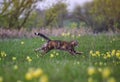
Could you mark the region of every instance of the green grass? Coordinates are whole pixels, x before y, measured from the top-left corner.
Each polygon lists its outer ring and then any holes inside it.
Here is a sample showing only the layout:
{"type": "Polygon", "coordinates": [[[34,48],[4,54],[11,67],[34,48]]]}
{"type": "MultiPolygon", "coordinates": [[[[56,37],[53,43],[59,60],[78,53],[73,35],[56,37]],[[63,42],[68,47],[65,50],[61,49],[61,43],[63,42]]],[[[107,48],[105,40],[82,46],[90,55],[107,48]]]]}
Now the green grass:
{"type": "Polygon", "coordinates": [[[40,47],[46,41],[42,41],[41,38],[37,37],[38,38],[25,39],[27,38],[21,39],[8,39],[0,40],[0,52],[4,51],[7,55],[6,57],[2,57],[0,54],[0,77],[4,78],[3,79],[3,82],[38,82],[38,79],[34,79],[30,81],[28,81],[25,79],[25,75],[27,72],[29,68],[41,68],[48,77],[49,81],[50,82],[88,82],[88,78],[92,77],[95,80],[90,82],[106,82],[107,80],[102,78],[101,73],[100,73],[96,71],[96,73],[90,76],[89,76],[87,71],[90,66],[91,68],[91,66],[97,69],[99,68],[103,69],[106,67],[110,68],[111,69],[111,73],[108,79],[111,77],[115,78],[116,82],[119,82],[120,80],[119,75],[120,77],[120,59],[113,57],[105,59],[102,56],[98,57],[92,57],[89,53],[92,49],[95,53],[95,51],[100,51],[100,53],[104,53],[104,54],[109,51],[116,50],[120,50],[120,35],[107,35],[101,34],[99,35],[89,35],[77,37],[71,38],[73,37],[52,37],[50,38],[56,39],[67,40],[67,41],[71,40],[76,39],[79,41],[79,45],[80,46],[76,47],[76,50],[84,52],[82,55],[79,55],[73,56],[68,53],[64,51],[54,50],[48,53],[44,56],[40,56],[42,55],[39,53],[35,53],[33,50],[36,48],[40,47]],[[26,59],[27,55],[28,56],[33,60],[30,62],[29,63],[26,59]],[[18,67],[19,68],[15,70],[14,67],[16,64],[18,67]],[[16,57],[16,61],[12,60],[12,57],[16,57]],[[52,53],[54,56],[52,59],[50,56],[52,53]],[[58,57],[57,55],[56,57],[55,53],[59,53],[58,57]],[[24,44],[21,44],[21,42],[24,42],[24,44]],[[101,61],[103,64],[99,64],[101,61]]]}

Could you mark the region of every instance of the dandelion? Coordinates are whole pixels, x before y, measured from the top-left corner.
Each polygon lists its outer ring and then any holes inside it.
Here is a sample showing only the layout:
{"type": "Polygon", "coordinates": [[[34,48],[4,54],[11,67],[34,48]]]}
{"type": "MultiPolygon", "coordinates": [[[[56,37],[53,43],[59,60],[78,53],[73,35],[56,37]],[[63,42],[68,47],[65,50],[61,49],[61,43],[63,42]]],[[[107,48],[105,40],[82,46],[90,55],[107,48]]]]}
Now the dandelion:
{"type": "Polygon", "coordinates": [[[98,51],[94,52],[97,54],[100,54],[100,52],[98,51]]]}
{"type": "Polygon", "coordinates": [[[111,55],[114,56],[116,51],[114,50],[113,49],[111,55]]]}
{"type": "Polygon", "coordinates": [[[98,68],[98,71],[101,72],[102,72],[102,68],[98,68]]]}
{"type": "Polygon", "coordinates": [[[94,52],[96,53],[96,55],[100,56],[100,52],[98,51],[94,52]]]}
{"type": "Polygon", "coordinates": [[[93,67],[89,67],[88,70],[88,75],[92,75],[95,74],[95,68],[93,67]]]}
{"type": "Polygon", "coordinates": [[[43,74],[43,73],[42,69],[39,68],[37,69],[33,72],[33,77],[37,78],[43,74]]]}
{"type": "Polygon", "coordinates": [[[38,59],[39,57],[39,55],[35,55],[37,56],[38,59]]]}
{"type": "Polygon", "coordinates": [[[26,80],[32,80],[32,78],[33,78],[31,73],[28,72],[28,74],[27,72],[25,76],[26,80]]]}
{"type": "Polygon", "coordinates": [[[3,82],[3,78],[4,77],[0,76],[0,82],[3,82]]]}
{"type": "Polygon", "coordinates": [[[62,36],[65,36],[65,33],[63,31],[62,36]]]}
{"type": "Polygon", "coordinates": [[[92,54],[93,54],[93,51],[91,49],[89,53],[92,54]]]}
{"type": "Polygon", "coordinates": [[[16,65],[14,65],[13,69],[16,70],[18,69],[18,66],[16,65]]]}
{"type": "Polygon", "coordinates": [[[108,79],[107,82],[116,82],[115,78],[112,77],[108,79]]]}
{"type": "Polygon", "coordinates": [[[57,51],[53,51],[54,55],[56,52],[57,51]]]}
{"type": "Polygon", "coordinates": [[[23,43],[25,42],[21,41],[21,45],[25,44],[23,43]]]}
{"type": "Polygon", "coordinates": [[[42,76],[40,75],[43,75],[43,70],[41,68],[33,69],[35,68],[30,68],[26,74],[25,75],[25,79],[28,80],[36,79],[42,76]]]}
{"type": "Polygon", "coordinates": [[[97,55],[93,53],[94,54],[90,54],[94,57],[97,55]]]}
{"type": "Polygon", "coordinates": [[[28,72],[25,74],[25,79],[28,80],[32,80],[33,78],[33,70],[34,72],[33,68],[29,68],[28,72]]]}
{"type": "Polygon", "coordinates": [[[12,60],[15,61],[16,59],[16,57],[12,57],[12,60]]]}
{"type": "Polygon", "coordinates": [[[58,54],[60,53],[56,53],[56,56],[60,55],[58,54]]]}
{"type": "Polygon", "coordinates": [[[28,55],[26,58],[28,62],[31,62],[32,60],[28,55]]]}
{"type": "Polygon", "coordinates": [[[91,77],[89,77],[88,80],[88,82],[94,82],[93,78],[91,77]]]}
{"type": "Polygon", "coordinates": [[[1,57],[6,57],[8,55],[3,51],[1,51],[1,57]]]}
{"type": "Polygon", "coordinates": [[[55,56],[52,54],[50,54],[50,57],[53,58],[55,56]]]}
{"type": "Polygon", "coordinates": [[[40,79],[40,81],[38,82],[48,82],[48,78],[47,75],[43,75],[40,79]]]}
{"type": "Polygon", "coordinates": [[[116,55],[116,57],[120,57],[120,53],[117,52],[116,55]]]}
{"type": "Polygon", "coordinates": [[[104,68],[102,72],[102,77],[104,78],[108,78],[110,76],[111,72],[109,68],[104,68]]]}
{"type": "Polygon", "coordinates": [[[109,54],[107,54],[107,58],[110,58],[112,56],[109,54]]]}
{"type": "Polygon", "coordinates": [[[102,57],[105,59],[107,59],[107,56],[102,57]]]}

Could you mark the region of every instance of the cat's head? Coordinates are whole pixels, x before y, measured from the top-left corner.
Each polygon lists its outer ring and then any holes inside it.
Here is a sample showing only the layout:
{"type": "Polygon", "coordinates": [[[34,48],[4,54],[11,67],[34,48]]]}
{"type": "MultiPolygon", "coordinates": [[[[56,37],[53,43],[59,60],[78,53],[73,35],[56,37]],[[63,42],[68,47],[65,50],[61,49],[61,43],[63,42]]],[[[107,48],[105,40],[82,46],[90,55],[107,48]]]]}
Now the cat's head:
{"type": "Polygon", "coordinates": [[[78,44],[79,43],[75,40],[71,41],[71,43],[72,46],[77,46],[78,44]]]}

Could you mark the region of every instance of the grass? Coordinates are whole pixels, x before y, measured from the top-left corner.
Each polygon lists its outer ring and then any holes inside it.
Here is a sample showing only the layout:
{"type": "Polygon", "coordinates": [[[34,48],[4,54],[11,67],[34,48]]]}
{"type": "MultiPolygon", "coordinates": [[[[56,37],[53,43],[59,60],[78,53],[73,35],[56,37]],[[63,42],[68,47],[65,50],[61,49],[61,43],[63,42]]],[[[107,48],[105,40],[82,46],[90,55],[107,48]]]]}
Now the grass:
{"type": "MultiPolygon", "coordinates": [[[[51,82],[119,82],[120,80],[119,75],[120,77],[120,57],[118,56],[111,56],[112,49],[113,51],[114,49],[117,53],[117,50],[120,50],[120,35],[109,35],[102,34],[98,35],[89,35],[77,37],[67,37],[63,36],[57,37],[50,37],[53,39],[67,40],[68,41],[73,39],[77,39],[79,42],[79,47],[76,47],[76,50],[84,52],[82,55],[71,56],[69,53],[62,51],[54,50],[48,53],[44,56],[40,56],[42,55],[40,53],[36,53],[33,51],[36,47],[37,48],[42,45],[45,41],[42,41],[42,39],[37,37],[28,39],[27,38],[17,39],[8,39],[0,40],[0,49],[1,55],[3,51],[6,56],[4,56],[0,55],[0,77],[1,81],[0,82],[39,82],[39,78],[34,78],[31,80],[27,80],[25,77],[26,73],[28,72],[30,68],[35,69],[39,68],[43,70],[45,75],[47,75],[48,81],[51,82]],[[104,78],[102,74],[103,74],[104,68],[109,68],[110,74],[108,74],[108,76],[104,78]],[[92,50],[93,52],[91,53],[96,53],[94,52],[99,51],[100,52],[100,56],[94,55],[96,56],[92,56],[92,54],[88,53],[92,50]],[[105,59],[102,57],[108,52],[110,53],[110,57],[108,57],[105,59]],[[92,73],[89,68],[91,67],[94,68],[93,73],[92,73]],[[88,74],[89,70],[91,74],[91,75],[88,74]],[[53,56],[50,55],[53,54],[53,56]],[[58,55],[55,54],[57,53],[58,55]],[[100,69],[101,71],[98,70],[100,69]]],[[[46,82],[45,79],[44,82],[46,82]]]]}

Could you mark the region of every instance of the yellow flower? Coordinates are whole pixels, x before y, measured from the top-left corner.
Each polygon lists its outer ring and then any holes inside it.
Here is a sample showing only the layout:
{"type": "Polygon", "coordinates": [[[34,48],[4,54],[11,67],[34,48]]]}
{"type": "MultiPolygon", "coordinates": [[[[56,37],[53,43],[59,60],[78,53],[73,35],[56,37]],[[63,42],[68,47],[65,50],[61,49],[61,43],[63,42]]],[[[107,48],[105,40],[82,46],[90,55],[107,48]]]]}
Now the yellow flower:
{"type": "Polygon", "coordinates": [[[89,77],[88,80],[88,82],[94,82],[93,78],[91,77],[89,77]]]}
{"type": "Polygon", "coordinates": [[[37,69],[33,72],[33,77],[37,78],[43,74],[43,73],[42,69],[39,68],[37,69]]]}
{"type": "Polygon", "coordinates": [[[110,76],[111,72],[109,68],[104,68],[102,72],[102,77],[104,78],[108,78],[110,76]]]}
{"type": "Polygon", "coordinates": [[[30,72],[26,73],[25,77],[27,81],[28,80],[32,80],[33,77],[32,76],[31,72],[29,73],[30,72]]]}
{"type": "Polygon", "coordinates": [[[22,46],[24,43],[22,40],[21,42],[22,46]]]}
{"type": "Polygon", "coordinates": [[[107,54],[107,58],[110,58],[112,56],[109,54],[107,54]]]}
{"type": "Polygon", "coordinates": [[[107,56],[106,55],[102,58],[107,59],[107,56]]]}
{"type": "Polygon", "coordinates": [[[93,51],[92,50],[88,53],[93,54],[93,51]]]}
{"type": "Polygon", "coordinates": [[[93,67],[89,67],[88,70],[88,75],[92,75],[95,74],[95,68],[93,67]]]}
{"type": "Polygon", "coordinates": [[[28,62],[31,62],[32,60],[28,55],[26,58],[28,62]]]}
{"type": "Polygon", "coordinates": [[[114,56],[116,51],[117,50],[112,50],[112,51],[111,55],[114,56]]]}
{"type": "Polygon", "coordinates": [[[0,82],[3,82],[3,77],[0,76],[0,82]]]}
{"type": "Polygon", "coordinates": [[[62,36],[65,36],[65,33],[63,31],[62,36]]]}
{"type": "Polygon", "coordinates": [[[1,57],[6,57],[8,55],[3,51],[1,51],[1,57]]]}
{"type": "Polygon", "coordinates": [[[115,78],[112,77],[108,79],[107,82],[116,82],[115,78]]]}
{"type": "Polygon", "coordinates": [[[12,57],[12,60],[15,61],[16,59],[16,57],[12,57]]]}
{"type": "Polygon", "coordinates": [[[94,52],[96,53],[96,55],[100,56],[100,52],[98,51],[94,52]]]}
{"type": "Polygon", "coordinates": [[[116,57],[120,57],[120,53],[117,52],[116,55],[116,57]]]}
{"type": "Polygon", "coordinates": [[[18,66],[16,65],[14,65],[13,69],[16,70],[18,69],[18,66]]]}
{"type": "Polygon", "coordinates": [[[70,36],[70,32],[69,33],[68,31],[67,36],[70,36]]]}
{"type": "Polygon", "coordinates": [[[45,75],[43,75],[40,79],[40,81],[38,82],[48,82],[48,77],[45,75]]]}
{"type": "Polygon", "coordinates": [[[56,56],[60,55],[58,54],[60,53],[56,53],[56,56]]]}
{"type": "Polygon", "coordinates": [[[94,54],[90,54],[94,57],[97,55],[93,53],[94,54]]]}
{"type": "Polygon", "coordinates": [[[50,54],[50,57],[53,58],[55,56],[52,54],[50,54]]]}
{"type": "Polygon", "coordinates": [[[102,68],[98,68],[98,71],[101,72],[102,72],[102,68]]]}
{"type": "Polygon", "coordinates": [[[53,51],[53,54],[57,53],[55,52],[57,51],[53,51]]]}

